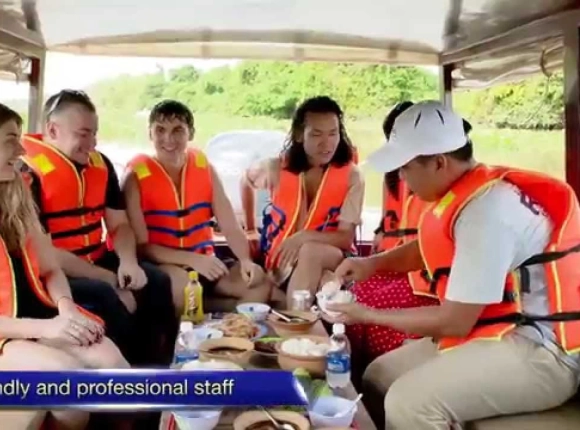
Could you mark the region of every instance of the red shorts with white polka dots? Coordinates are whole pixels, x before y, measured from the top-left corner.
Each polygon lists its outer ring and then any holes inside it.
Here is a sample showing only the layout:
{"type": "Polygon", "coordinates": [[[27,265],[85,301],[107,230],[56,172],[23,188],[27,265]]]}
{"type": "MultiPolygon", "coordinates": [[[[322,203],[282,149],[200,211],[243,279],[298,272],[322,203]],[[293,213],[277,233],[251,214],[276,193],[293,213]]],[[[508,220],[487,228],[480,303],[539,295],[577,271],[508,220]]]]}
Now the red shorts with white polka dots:
{"type": "MultiPolygon", "coordinates": [[[[376,309],[397,309],[438,305],[438,300],[422,296],[414,295],[406,274],[396,273],[384,273],[375,275],[367,281],[356,283],[352,290],[356,297],[357,302],[376,309]]],[[[354,350],[359,348],[364,351],[367,358],[371,360],[383,354],[399,347],[407,339],[417,338],[384,326],[355,324],[347,327],[347,334],[354,350]]]]}

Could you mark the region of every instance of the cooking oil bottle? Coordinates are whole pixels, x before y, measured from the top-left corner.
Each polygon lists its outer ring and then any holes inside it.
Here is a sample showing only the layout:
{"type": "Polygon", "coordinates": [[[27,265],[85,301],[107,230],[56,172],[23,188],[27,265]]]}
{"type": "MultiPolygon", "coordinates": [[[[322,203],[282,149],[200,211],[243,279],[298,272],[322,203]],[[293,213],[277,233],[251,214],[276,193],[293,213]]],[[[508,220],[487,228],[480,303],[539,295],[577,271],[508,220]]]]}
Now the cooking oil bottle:
{"type": "Polygon", "coordinates": [[[199,323],[204,320],[203,303],[203,288],[199,281],[198,274],[196,271],[189,271],[188,273],[189,281],[184,290],[184,312],[182,316],[182,320],[190,321],[194,323],[199,323]]]}

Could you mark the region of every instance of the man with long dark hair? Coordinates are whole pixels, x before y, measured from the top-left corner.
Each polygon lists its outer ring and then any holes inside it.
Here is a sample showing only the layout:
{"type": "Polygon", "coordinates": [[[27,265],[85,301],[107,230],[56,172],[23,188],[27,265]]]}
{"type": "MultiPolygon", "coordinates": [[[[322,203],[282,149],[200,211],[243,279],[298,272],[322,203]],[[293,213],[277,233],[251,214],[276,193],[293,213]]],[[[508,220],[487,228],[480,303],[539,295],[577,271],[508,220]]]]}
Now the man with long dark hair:
{"type": "MultiPolygon", "coordinates": [[[[314,293],[328,270],[332,272],[352,249],[355,240],[356,226],[360,224],[364,193],[364,180],[355,163],[355,150],[348,137],[343,122],[343,112],[337,103],[329,97],[321,96],[307,99],[299,106],[294,115],[286,146],[279,157],[262,162],[248,170],[244,179],[246,191],[251,188],[268,189],[273,197],[269,213],[264,218],[260,248],[266,268],[282,291],[287,288],[287,302],[290,307],[293,291],[306,289],[314,293]]],[[[250,230],[254,227],[253,196],[252,192],[243,192],[243,199],[247,226],[250,230]]]]}

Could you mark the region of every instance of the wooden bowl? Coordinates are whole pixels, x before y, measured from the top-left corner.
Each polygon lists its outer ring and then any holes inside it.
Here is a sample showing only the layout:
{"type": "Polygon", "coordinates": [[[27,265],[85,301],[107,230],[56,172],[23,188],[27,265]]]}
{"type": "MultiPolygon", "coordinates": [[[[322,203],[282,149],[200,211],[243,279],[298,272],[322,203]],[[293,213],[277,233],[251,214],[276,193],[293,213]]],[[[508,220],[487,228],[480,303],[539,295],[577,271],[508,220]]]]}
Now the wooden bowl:
{"type": "MultiPolygon", "coordinates": [[[[272,416],[280,423],[287,423],[296,427],[296,430],[310,430],[311,426],[307,418],[297,412],[285,411],[277,411],[269,410],[272,416]]],[[[266,413],[259,411],[249,411],[241,414],[234,420],[233,425],[234,430],[248,430],[253,425],[260,423],[272,423],[265,414],[266,413]]]]}
{"type": "Polygon", "coordinates": [[[326,356],[304,356],[291,354],[287,353],[282,350],[282,344],[286,341],[292,339],[309,339],[318,344],[322,343],[329,344],[329,338],[324,336],[308,335],[293,335],[295,336],[286,337],[275,346],[278,353],[278,365],[283,370],[293,371],[298,368],[304,368],[313,377],[324,377],[326,369],[326,356]]]}
{"type": "Polygon", "coordinates": [[[238,364],[234,363],[230,361],[222,360],[218,360],[210,359],[212,360],[199,359],[201,360],[196,360],[185,362],[181,368],[182,370],[191,371],[229,371],[244,370],[244,368],[238,364]]]}
{"type": "Polygon", "coordinates": [[[230,361],[242,365],[248,363],[254,349],[254,343],[248,339],[231,337],[226,337],[218,339],[212,339],[206,340],[199,345],[200,359],[210,360],[212,359],[230,361]]]}
{"type": "Polygon", "coordinates": [[[269,324],[273,327],[276,332],[285,333],[308,333],[320,317],[312,312],[308,311],[281,311],[280,313],[289,317],[298,317],[307,320],[303,322],[287,322],[281,319],[277,316],[273,314],[269,314],[268,320],[269,324]]]}

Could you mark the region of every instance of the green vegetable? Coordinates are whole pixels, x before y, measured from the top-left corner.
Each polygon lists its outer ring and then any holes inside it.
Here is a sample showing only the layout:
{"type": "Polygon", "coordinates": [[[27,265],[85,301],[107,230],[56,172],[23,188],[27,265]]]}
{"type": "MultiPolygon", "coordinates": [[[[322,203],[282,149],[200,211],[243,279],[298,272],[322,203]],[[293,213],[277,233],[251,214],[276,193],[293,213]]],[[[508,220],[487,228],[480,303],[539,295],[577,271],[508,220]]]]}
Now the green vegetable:
{"type": "Polygon", "coordinates": [[[333,392],[325,380],[318,379],[313,381],[311,392],[309,396],[309,401],[312,405],[318,398],[328,396],[332,396],[333,392]]]}
{"type": "Polygon", "coordinates": [[[329,396],[334,394],[324,379],[312,379],[308,371],[302,368],[296,368],[293,373],[294,375],[302,386],[307,396],[309,404],[311,405],[320,397],[329,396]]]}
{"type": "Polygon", "coordinates": [[[309,372],[306,369],[302,368],[296,368],[293,372],[294,376],[298,377],[302,377],[306,378],[311,379],[309,372]]]}
{"type": "Polygon", "coordinates": [[[257,339],[257,341],[267,343],[276,342],[281,340],[283,338],[277,337],[264,337],[257,339]]]}

